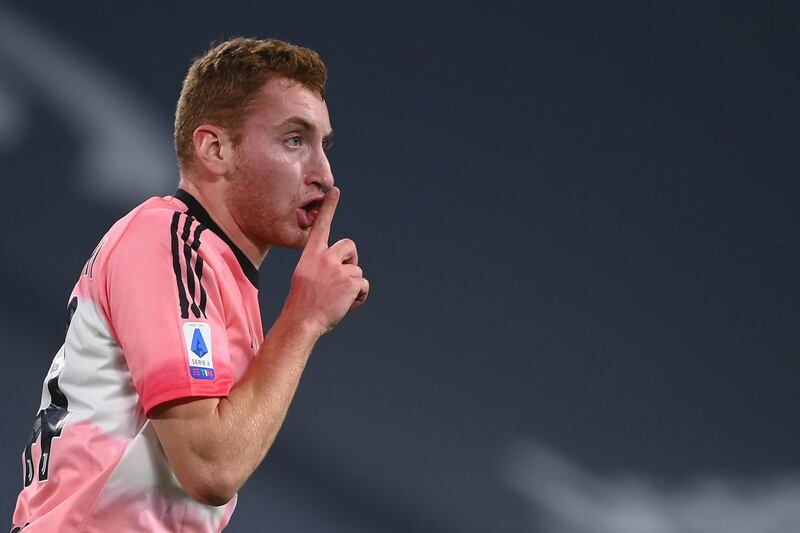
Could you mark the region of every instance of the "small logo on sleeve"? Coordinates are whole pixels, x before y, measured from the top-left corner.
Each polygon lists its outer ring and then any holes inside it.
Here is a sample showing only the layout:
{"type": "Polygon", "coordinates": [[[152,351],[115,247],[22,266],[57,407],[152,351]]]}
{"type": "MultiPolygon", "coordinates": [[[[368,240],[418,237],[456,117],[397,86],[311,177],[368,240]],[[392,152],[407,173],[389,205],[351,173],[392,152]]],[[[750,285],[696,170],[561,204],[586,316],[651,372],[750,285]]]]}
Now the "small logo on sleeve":
{"type": "Polygon", "coordinates": [[[188,322],[183,324],[183,333],[187,348],[187,354],[189,366],[189,372],[192,378],[197,379],[205,379],[210,380],[215,379],[215,372],[213,364],[211,337],[210,327],[207,323],[197,322],[188,322]]]}

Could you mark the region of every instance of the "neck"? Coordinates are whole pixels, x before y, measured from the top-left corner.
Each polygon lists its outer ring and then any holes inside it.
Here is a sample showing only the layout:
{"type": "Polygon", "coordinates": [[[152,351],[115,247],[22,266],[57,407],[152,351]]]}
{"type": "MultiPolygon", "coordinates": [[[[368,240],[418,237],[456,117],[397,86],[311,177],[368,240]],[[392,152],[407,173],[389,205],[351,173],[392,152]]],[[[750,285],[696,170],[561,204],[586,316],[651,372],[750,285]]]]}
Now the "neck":
{"type": "Polygon", "coordinates": [[[212,182],[204,182],[198,179],[190,179],[183,173],[178,186],[191,195],[205,208],[209,215],[237,247],[243,252],[256,268],[259,268],[269,250],[269,245],[260,245],[247,236],[241,229],[234,219],[227,207],[224,200],[225,196],[224,180],[216,180],[212,182]]]}

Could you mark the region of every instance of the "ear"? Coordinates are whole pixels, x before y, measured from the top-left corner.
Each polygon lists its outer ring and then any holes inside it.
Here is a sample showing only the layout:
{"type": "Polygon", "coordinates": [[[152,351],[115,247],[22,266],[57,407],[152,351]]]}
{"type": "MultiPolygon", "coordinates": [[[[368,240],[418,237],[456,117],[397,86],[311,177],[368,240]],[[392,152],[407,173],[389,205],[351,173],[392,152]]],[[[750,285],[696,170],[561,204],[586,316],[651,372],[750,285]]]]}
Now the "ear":
{"type": "Polygon", "coordinates": [[[205,124],[198,127],[194,132],[192,137],[196,161],[214,175],[226,175],[234,166],[232,144],[230,138],[225,130],[220,127],[208,124],[205,124]]]}

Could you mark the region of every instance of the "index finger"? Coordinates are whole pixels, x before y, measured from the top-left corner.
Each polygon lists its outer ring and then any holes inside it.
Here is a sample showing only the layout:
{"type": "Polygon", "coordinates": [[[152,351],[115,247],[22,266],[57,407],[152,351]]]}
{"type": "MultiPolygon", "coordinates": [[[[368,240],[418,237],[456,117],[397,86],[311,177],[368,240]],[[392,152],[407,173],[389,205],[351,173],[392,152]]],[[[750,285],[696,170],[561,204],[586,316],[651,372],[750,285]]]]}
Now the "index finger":
{"type": "Polygon", "coordinates": [[[332,187],[326,194],[310,232],[307,245],[320,249],[327,248],[329,239],[330,228],[340,195],[340,190],[336,187],[332,187]]]}

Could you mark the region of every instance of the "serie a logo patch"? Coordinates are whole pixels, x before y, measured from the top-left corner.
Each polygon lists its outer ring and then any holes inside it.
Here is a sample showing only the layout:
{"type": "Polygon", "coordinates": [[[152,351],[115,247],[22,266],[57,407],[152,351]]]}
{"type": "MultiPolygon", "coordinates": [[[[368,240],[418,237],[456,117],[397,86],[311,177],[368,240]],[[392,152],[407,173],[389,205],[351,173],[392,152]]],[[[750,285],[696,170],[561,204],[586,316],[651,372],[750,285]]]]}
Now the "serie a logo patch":
{"type": "Polygon", "coordinates": [[[206,379],[210,380],[215,379],[215,372],[213,364],[211,336],[211,332],[209,324],[201,322],[187,322],[183,324],[183,333],[187,350],[187,354],[189,366],[189,372],[192,378],[199,379],[206,379]]]}

